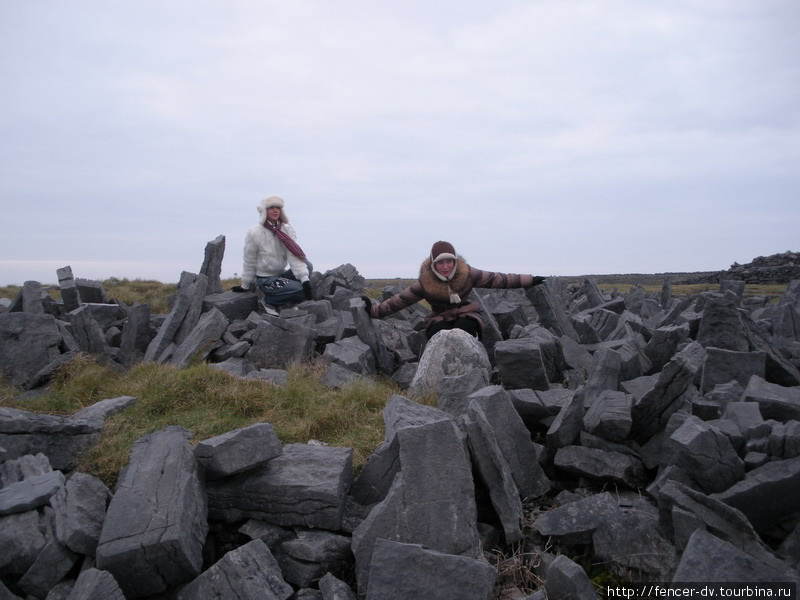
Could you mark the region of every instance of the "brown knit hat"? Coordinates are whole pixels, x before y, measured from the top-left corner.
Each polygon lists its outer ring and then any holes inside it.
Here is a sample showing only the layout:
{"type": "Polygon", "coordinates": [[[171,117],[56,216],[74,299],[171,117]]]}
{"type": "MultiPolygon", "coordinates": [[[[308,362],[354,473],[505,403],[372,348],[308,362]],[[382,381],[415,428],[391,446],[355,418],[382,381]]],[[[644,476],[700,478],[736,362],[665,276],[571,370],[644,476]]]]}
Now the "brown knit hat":
{"type": "Polygon", "coordinates": [[[457,260],[457,255],[453,245],[445,241],[437,241],[432,247],[430,257],[433,264],[440,260],[447,259],[457,260]]]}

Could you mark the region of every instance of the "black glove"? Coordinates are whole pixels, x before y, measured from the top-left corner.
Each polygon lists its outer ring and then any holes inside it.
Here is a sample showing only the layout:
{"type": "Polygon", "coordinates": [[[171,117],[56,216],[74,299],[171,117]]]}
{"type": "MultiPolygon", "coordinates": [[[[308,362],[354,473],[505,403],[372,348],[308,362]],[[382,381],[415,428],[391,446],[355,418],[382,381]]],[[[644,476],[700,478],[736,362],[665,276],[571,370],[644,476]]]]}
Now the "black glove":
{"type": "Polygon", "coordinates": [[[372,300],[367,296],[365,295],[360,297],[364,301],[365,305],[365,310],[369,317],[372,318],[372,314],[371,310],[372,304],[372,300]]]}
{"type": "Polygon", "coordinates": [[[238,285],[231,287],[231,291],[239,293],[247,292],[252,291],[239,285],[238,285]]]}
{"type": "Polygon", "coordinates": [[[312,292],[312,288],[309,280],[302,283],[303,291],[303,293],[305,300],[312,300],[313,297],[312,292]]]}
{"type": "Polygon", "coordinates": [[[539,276],[534,276],[532,286],[536,286],[540,285],[545,282],[545,277],[539,276]]]}

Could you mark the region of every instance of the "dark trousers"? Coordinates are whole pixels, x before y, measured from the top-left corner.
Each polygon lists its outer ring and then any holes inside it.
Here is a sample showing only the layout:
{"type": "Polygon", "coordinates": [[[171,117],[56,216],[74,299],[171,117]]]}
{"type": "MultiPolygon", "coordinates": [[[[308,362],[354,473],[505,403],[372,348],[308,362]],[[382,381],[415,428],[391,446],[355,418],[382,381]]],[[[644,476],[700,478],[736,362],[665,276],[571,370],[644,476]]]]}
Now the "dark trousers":
{"type": "Polygon", "coordinates": [[[480,338],[480,326],[478,321],[469,317],[460,317],[456,319],[449,321],[448,320],[437,322],[426,329],[426,334],[429,340],[435,333],[444,330],[461,329],[475,337],[480,338]]]}

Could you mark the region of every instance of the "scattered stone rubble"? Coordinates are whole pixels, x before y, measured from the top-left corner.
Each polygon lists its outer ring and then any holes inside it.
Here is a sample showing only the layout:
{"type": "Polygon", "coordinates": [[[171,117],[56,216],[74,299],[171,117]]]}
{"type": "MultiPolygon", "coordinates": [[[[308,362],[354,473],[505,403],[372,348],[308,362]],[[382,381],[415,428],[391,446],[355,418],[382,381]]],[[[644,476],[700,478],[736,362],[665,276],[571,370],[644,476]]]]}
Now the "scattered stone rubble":
{"type": "Polygon", "coordinates": [[[736,262],[726,271],[704,274],[700,276],[688,278],[687,283],[717,283],[721,280],[740,281],[751,284],[785,284],[800,278],[800,253],[788,251],[787,252],[766,256],[759,256],[749,263],[742,265],[736,262]]]}
{"type": "Polygon", "coordinates": [[[152,315],[147,305],[128,306],[107,297],[101,285],[73,278],[68,267],[58,272],[63,301],[54,301],[31,281],[0,315],[0,370],[13,385],[30,390],[43,385],[59,366],[88,351],[120,369],[142,360],[182,366],[203,360],[235,376],[285,383],[287,365],[320,355],[329,365],[323,380],[332,388],[378,374],[391,376],[409,392],[389,398],[384,409],[385,440],[356,475],[350,450],[317,443],[281,445],[270,423],[260,423],[191,445],[189,431],[171,426],[137,440],[113,491],[93,476],[75,471],[76,458],[100,437],[105,420],[137,401],[129,396],[105,400],[66,418],[0,408],[0,598],[169,598],[384,599],[595,598],[598,591],[589,578],[600,564],[607,580],[634,582],[675,581],[798,582],[800,554],[800,280],[792,281],[779,302],[743,297],[739,282],[723,282],[720,291],[682,298],[632,288],[628,293],[605,295],[591,279],[571,288],[557,278],[530,290],[479,292],[488,327],[481,343],[460,331],[442,332],[426,343],[423,329],[424,307],[415,306],[382,321],[371,321],[363,309],[364,280],[350,264],[312,277],[315,298],[273,317],[259,312],[255,295],[220,291],[219,274],[224,237],[210,242],[200,274],[183,273],[168,315],[152,315]],[[438,408],[416,402],[421,393],[435,395],[438,408]]]}

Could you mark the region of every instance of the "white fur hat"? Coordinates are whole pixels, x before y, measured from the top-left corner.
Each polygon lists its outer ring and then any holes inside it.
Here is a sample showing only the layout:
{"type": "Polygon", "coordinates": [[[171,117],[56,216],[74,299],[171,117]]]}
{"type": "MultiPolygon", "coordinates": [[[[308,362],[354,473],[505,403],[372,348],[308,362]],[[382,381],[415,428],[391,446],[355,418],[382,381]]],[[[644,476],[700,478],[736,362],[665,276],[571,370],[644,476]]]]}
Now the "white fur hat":
{"type": "Polygon", "coordinates": [[[257,208],[260,217],[259,221],[262,225],[267,217],[267,209],[274,207],[280,208],[281,212],[280,222],[284,223],[288,223],[288,218],[285,213],[284,208],[284,201],[281,197],[275,196],[269,196],[261,201],[257,208]]]}

